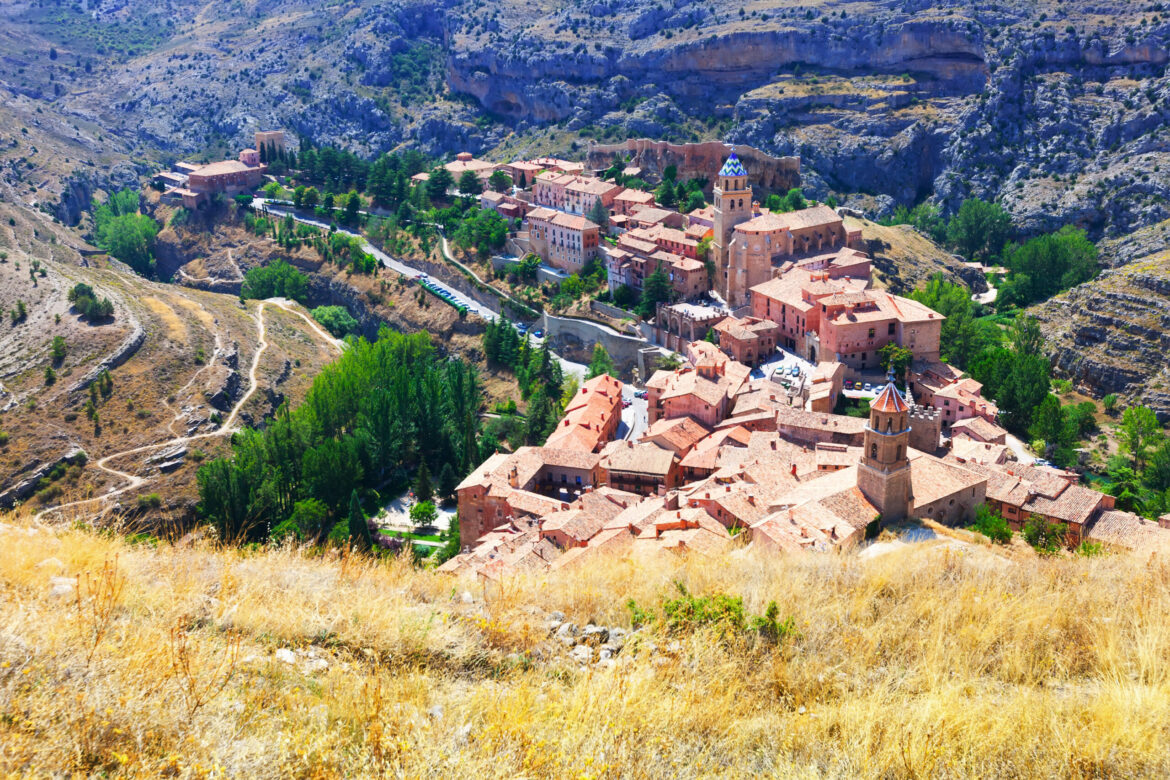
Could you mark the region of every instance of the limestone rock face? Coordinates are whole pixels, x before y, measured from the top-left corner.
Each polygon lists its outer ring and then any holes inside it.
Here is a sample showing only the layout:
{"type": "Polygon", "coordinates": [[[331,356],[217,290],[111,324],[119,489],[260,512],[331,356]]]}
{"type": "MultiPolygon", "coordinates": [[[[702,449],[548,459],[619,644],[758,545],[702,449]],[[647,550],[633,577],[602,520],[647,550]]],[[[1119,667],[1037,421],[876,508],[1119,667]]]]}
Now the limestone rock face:
{"type": "Polygon", "coordinates": [[[1144,403],[1154,409],[1163,423],[1170,419],[1170,295],[1170,254],[1164,251],[1104,272],[1095,280],[1078,286],[1033,309],[1046,335],[1047,348],[1058,374],[1073,380],[1078,387],[1097,397],[1112,393],[1122,394],[1128,401],[1144,403]]]}

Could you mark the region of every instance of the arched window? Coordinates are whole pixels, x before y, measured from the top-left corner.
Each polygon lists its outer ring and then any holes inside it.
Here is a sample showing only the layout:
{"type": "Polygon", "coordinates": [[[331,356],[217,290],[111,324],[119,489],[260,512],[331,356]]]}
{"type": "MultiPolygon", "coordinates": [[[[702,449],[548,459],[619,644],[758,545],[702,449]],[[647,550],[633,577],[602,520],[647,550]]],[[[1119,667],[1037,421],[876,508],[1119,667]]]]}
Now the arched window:
{"type": "Polygon", "coordinates": [[[874,442],[871,446],[870,455],[871,459],[877,459],[877,446],[874,442]]]}
{"type": "Polygon", "coordinates": [[[889,433],[892,431],[892,425],[893,419],[892,417],[887,419],[886,432],[889,433]]]}
{"type": "Polygon", "coordinates": [[[738,206],[739,208],[743,208],[743,200],[741,197],[738,202],[738,206]]]}
{"type": "Polygon", "coordinates": [[[903,456],[903,448],[901,444],[896,447],[896,459],[901,460],[903,456]]]}

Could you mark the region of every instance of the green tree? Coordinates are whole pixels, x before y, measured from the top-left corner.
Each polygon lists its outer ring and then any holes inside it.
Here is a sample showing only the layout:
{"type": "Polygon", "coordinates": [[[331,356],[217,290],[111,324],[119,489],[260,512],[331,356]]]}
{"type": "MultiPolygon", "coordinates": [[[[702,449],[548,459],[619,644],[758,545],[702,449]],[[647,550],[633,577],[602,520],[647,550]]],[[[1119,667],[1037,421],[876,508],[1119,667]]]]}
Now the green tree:
{"type": "Polygon", "coordinates": [[[1005,519],[989,508],[985,502],[977,507],[975,520],[970,528],[984,535],[995,544],[1006,544],[1010,542],[1012,536],[1012,532],[1005,519]]]}
{"type": "Polygon", "coordinates": [[[275,297],[285,297],[302,303],[306,300],[308,277],[282,260],[277,260],[268,265],[250,269],[245,275],[245,279],[241,289],[241,298],[264,299],[275,297]]]}
{"type": "Polygon", "coordinates": [[[989,260],[998,258],[1004,246],[1011,236],[1012,228],[1010,216],[999,204],[989,203],[977,198],[964,200],[955,216],[949,222],[947,232],[948,240],[963,256],[971,260],[989,260]]]}
{"type": "Polygon", "coordinates": [[[374,545],[368,522],[361,507],[356,489],[351,494],[348,517],[348,528],[350,541],[356,549],[368,550],[374,545]]]}
{"type": "Polygon", "coordinates": [[[457,487],[459,483],[459,478],[457,473],[450,462],[446,462],[440,471],[438,482],[440,495],[445,499],[451,499],[455,496],[457,487]]]}
{"type": "Polygon", "coordinates": [[[416,500],[420,502],[428,502],[432,500],[434,491],[427,462],[423,460],[418,468],[414,485],[414,492],[416,500]]]}
{"type": "Polygon", "coordinates": [[[434,503],[429,501],[420,501],[411,507],[409,514],[412,523],[416,528],[421,527],[433,527],[437,521],[438,513],[434,503]]]}
{"type": "Polygon", "coordinates": [[[1118,395],[1115,393],[1109,393],[1102,400],[1102,407],[1106,414],[1113,415],[1116,413],[1118,402],[1118,395]]]}
{"type": "Polygon", "coordinates": [[[426,195],[433,201],[442,201],[446,200],[448,191],[454,186],[454,180],[452,175],[446,168],[439,166],[432,170],[426,183],[426,195]]]}
{"type": "Polygon", "coordinates": [[[355,191],[351,190],[346,198],[345,207],[345,219],[348,224],[356,224],[362,204],[359,194],[355,191]]]}
{"type": "Polygon", "coordinates": [[[675,189],[670,181],[664,180],[655,191],[655,200],[664,208],[673,208],[678,202],[678,197],[675,189]]]}
{"type": "Polygon", "coordinates": [[[276,526],[270,533],[270,538],[274,541],[279,542],[289,537],[299,540],[314,539],[319,537],[325,530],[328,517],[328,509],[321,501],[314,499],[307,499],[296,502],[291,516],[276,526]]]}
{"type": "Polygon", "coordinates": [[[895,374],[899,379],[904,379],[907,371],[913,360],[913,351],[899,346],[895,342],[890,342],[879,349],[879,356],[882,368],[889,370],[892,365],[895,374]]]}
{"type": "Polygon", "coordinates": [[[978,320],[975,316],[974,304],[966,288],[949,282],[940,274],[934,274],[923,289],[912,291],[908,296],[946,317],[940,328],[940,351],[943,359],[961,368],[967,368],[976,357],[999,338],[997,329],[990,322],[978,320]]]}
{"type": "Polygon", "coordinates": [[[311,312],[313,318],[329,330],[336,337],[341,338],[358,331],[358,321],[351,316],[346,308],[341,306],[322,306],[314,308],[311,312]]]}
{"type": "Polygon", "coordinates": [[[1020,314],[1013,322],[1009,330],[1009,339],[1017,354],[1038,356],[1043,354],[1044,336],[1040,329],[1038,320],[1034,317],[1020,314]]]}
{"type": "Polygon", "coordinates": [[[1142,472],[1150,448],[1164,437],[1154,412],[1148,407],[1139,405],[1127,408],[1124,412],[1117,432],[1123,448],[1132,457],[1135,469],[1138,473],[1142,472]]]}
{"type": "Polygon", "coordinates": [[[610,355],[602,344],[599,342],[595,344],[591,361],[588,368],[587,377],[588,380],[603,374],[616,375],[616,371],[614,363],[610,355]]]}
{"type": "Polygon", "coordinates": [[[470,170],[466,170],[461,174],[458,184],[458,188],[461,194],[471,196],[478,195],[483,191],[482,183],[478,175],[474,172],[470,170]]]}
{"type": "Polygon", "coordinates": [[[1061,522],[1049,521],[1040,515],[1032,515],[1025,525],[1022,532],[1026,541],[1042,555],[1052,555],[1057,553],[1065,546],[1067,538],[1067,526],[1061,522]]]}
{"type": "Polygon", "coordinates": [[[585,216],[600,227],[602,233],[607,233],[609,228],[609,212],[600,198],[596,198],[585,216]]]}
{"type": "Polygon", "coordinates": [[[510,176],[500,169],[492,173],[488,180],[490,188],[494,191],[506,193],[510,192],[513,184],[510,176]]]}
{"type": "Polygon", "coordinates": [[[1068,225],[1055,233],[1035,237],[1018,246],[1010,246],[1004,257],[1004,264],[1012,271],[1009,280],[996,301],[1012,305],[1025,305],[1034,301],[1044,300],[1061,291],[1094,278],[1098,270],[1097,260],[1098,252],[1083,230],[1068,225]]]}
{"type": "Polygon", "coordinates": [[[657,304],[669,302],[673,295],[673,288],[670,280],[660,264],[652,273],[645,278],[643,285],[642,297],[638,312],[642,318],[648,320],[654,317],[657,311],[657,304]]]}
{"type": "Polygon", "coordinates": [[[56,363],[63,361],[66,356],[67,351],[65,339],[59,335],[53,338],[51,346],[51,354],[52,360],[56,363]]]}
{"type": "Polygon", "coordinates": [[[302,192],[301,202],[301,206],[306,209],[315,209],[320,201],[320,194],[315,187],[309,187],[302,192]]]}
{"type": "Polygon", "coordinates": [[[688,213],[705,208],[706,202],[703,192],[700,190],[693,190],[687,196],[685,202],[679,209],[684,213],[688,213]]]}
{"type": "Polygon", "coordinates": [[[46,366],[44,373],[44,381],[45,385],[51,385],[55,383],[57,377],[55,372],[51,366],[46,366]]]}

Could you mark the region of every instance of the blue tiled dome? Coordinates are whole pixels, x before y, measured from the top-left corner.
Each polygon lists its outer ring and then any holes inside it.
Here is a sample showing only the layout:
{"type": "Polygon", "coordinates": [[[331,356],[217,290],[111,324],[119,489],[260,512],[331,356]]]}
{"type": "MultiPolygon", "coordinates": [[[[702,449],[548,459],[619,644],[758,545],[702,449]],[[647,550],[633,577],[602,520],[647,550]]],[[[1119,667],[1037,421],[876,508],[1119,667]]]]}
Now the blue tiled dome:
{"type": "Polygon", "coordinates": [[[732,152],[720,170],[718,175],[721,177],[726,177],[747,176],[748,174],[746,170],[736,154],[732,152]]]}

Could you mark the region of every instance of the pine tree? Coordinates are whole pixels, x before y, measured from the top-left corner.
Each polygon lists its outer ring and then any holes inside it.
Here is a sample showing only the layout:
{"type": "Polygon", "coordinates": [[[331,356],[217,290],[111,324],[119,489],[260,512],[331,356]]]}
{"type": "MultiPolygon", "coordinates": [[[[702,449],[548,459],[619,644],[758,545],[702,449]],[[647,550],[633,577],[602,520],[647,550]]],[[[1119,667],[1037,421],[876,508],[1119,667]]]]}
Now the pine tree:
{"type": "Polygon", "coordinates": [[[417,472],[414,489],[416,500],[420,502],[431,501],[434,494],[434,490],[428,466],[424,458],[417,472]]]}
{"type": "Polygon", "coordinates": [[[361,508],[356,489],[351,492],[348,521],[350,541],[356,549],[368,550],[372,547],[373,541],[368,523],[361,508]]]}
{"type": "Polygon", "coordinates": [[[441,495],[447,498],[454,497],[458,483],[458,477],[449,462],[444,464],[439,476],[439,487],[441,495]]]}

